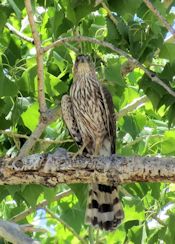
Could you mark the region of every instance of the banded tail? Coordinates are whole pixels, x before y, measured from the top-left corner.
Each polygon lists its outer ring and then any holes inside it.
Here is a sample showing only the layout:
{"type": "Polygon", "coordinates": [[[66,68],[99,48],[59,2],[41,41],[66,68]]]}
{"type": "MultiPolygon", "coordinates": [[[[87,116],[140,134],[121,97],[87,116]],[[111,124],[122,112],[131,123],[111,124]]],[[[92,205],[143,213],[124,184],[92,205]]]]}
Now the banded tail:
{"type": "Polygon", "coordinates": [[[124,217],[124,213],[119,198],[118,191],[116,186],[102,185],[92,184],[92,188],[89,192],[88,207],[87,205],[86,216],[86,222],[91,225],[96,226],[103,230],[111,231],[115,229],[121,222],[124,217]]]}

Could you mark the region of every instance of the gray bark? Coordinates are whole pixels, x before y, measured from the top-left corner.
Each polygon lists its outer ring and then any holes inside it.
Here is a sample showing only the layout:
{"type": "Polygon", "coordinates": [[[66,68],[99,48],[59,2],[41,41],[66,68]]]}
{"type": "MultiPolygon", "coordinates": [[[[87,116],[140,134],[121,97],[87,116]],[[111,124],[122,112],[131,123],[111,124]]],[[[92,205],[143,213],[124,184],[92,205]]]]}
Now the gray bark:
{"type": "Polygon", "coordinates": [[[113,183],[115,182],[120,184],[134,182],[175,182],[175,158],[171,157],[170,158],[148,157],[120,157],[116,155],[112,155],[111,157],[88,157],[80,156],[74,159],[71,154],[66,152],[67,151],[61,148],[53,154],[36,154],[25,157],[21,160],[13,161],[1,158],[0,161],[0,185],[7,184],[31,184],[29,183],[41,184],[49,186],[54,186],[60,183],[76,183],[80,182],[85,183],[113,183]]]}

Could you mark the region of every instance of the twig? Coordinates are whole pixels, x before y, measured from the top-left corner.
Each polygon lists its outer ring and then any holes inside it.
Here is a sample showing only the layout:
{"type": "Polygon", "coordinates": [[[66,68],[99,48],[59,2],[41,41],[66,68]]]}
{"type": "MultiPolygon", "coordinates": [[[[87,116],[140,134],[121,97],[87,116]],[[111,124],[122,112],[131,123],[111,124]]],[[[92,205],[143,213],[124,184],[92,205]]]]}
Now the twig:
{"type": "Polygon", "coordinates": [[[118,119],[124,116],[130,112],[131,112],[136,109],[136,108],[144,105],[145,103],[145,102],[149,101],[148,97],[145,95],[139,98],[133,99],[135,100],[120,110],[118,114],[117,112],[117,119],[118,119]]]}
{"type": "Polygon", "coordinates": [[[20,225],[20,229],[24,232],[32,232],[30,233],[37,232],[45,233],[48,231],[44,228],[35,227],[34,225],[28,224],[23,224],[25,225],[20,225]]]}
{"type": "Polygon", "coordinates": [[[41,115],[41,120],[44,119],[47,108],[46,103],[44,89],[44,76],[43,57],[43,53],[41,47],[41,43],[38,31],[37,30],[33,15],[32,9],[31,2],[30,0],[25,0],[25,5],[28,16],[29,21],[32,32],[33,37],[35,46],[36,48],[37,69],[38,79],[38,91],[39,107],[41,115]]]}
{"type": "Polygon", "coordinates": [[[47,52],[48,50],[57,46],[63,45],[64,43],[71,42],[88,42],[97,44],[108,48],[122,56],[124,56],[135,65],[143,70],[148,77],[154,82],[158,84],[163,87],[166,91],[174,97],[175,97],[175,92],[168,86],[157,76],[156,77],[155,73],[149,70],[143,65],[136,59],[131,56],[126,52],[118,48],[111,44],[111,43],[99,40],[98,39],[84,36],[75,36],[73,37],[67,37],[61,38],[49,45],[45,47],[43,47],[43,52],[47,52]]]}
{"type": "Polygon", "coordinates": [[[111,11],[103,0],[100,2],[102,6],[106,11],[109,17],[116,27],[118,25],[118,21],[117,20],[113,15],[111,11]]]}
{"type": "MultiPolygon", "coordinates": [[[[26,210],[25,210],[22,212],[11,218],[11,221],[16,222],[18,222],[22,220],[28,215],[30,214],[37,209],[39,209],[43,208],[48,205],[48,201],[46,200],[43,201],[35,206],[35,208],[33,208],[31,207],[26,210]]],[[[67,196],[71,194],[73,192],[70,190],[69,190],[59,193],[54,197],[53,202],[56,201],[58,201],[62,199],[62,198],[67,196]]]]}
{"type": "Polygon", "coordinates": [[[130,142],[125,145],[122,146],[125,147],[129,147],[134,145],[141,141],[142,141],[147,138],[150,138],[148,139],[153,138],[160,138],[164,135],[156,134],[152,134],[154,135],[146,135],[138,137],[134,140],[130,142]]]}
{"type": "Polygon", "coordinates": [[[159,217],[155,216],[152,218],[155,219],[159,224],[163,226],[167,226],[159,217]]]}
{"type": "MultiPolygon", "coordinates": [[[[36,140],[36,142],[51,144],[61,144],[69,142],[73,142],[73,140],[72,139],[58,140],[53,140],[49,138],[39,139],[41,138],[35,138],[36,140]]],[[[21,138],[28,139],[31,137],[24,134],[15,133],[15,132],[7,130],[0,130],[0,134],[2,134],[6,135],[10,137],[21,138]]]]}
{"type": "Polygon", "coordinates": [[[175,39],[175,30],[167,21],[160,13],[153,5],[149,0],[143,0],[146,5],[153,13],[153,14],[157,16],[158,18],[162,23],[165,27],[173,36],[175,39]]]}
{"type": "Polygon", "coordinates": [[[33,38],[29,37],[25,35],[21,32],[14,28],[10,23],[6,23],[5,25],[10,31],[11,32],[19,37],[24,40],[33,44],[34,44],[34,42],[33,38]]]}
{"type": "Polygon", "coordinates": [[[71,232],[72,232],[75,237],[80,241],[80,243],[86,244],[87,242],[76,233],[76,231],[63,220],[60,218],[49,209],[47,208],[45,208],[46,212],[53,218],[58,221],[63,225],[64,225],[66,229],[67,229],[71,232]]]}

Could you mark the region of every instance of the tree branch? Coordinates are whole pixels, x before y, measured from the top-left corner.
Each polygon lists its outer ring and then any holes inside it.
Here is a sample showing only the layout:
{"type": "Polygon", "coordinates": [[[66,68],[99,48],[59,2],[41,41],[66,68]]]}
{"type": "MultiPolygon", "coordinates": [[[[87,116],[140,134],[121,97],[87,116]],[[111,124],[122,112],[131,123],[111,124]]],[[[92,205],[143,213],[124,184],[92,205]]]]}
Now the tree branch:
{"type": "Polygon", "coordinates": [[[125,57],[135,65],[143,70],[148,77],[154,82],[158,84],[164,88],[168,93],[175,97],[175,92],[168,86],[153,72],[149,70],[143,65],[136,59],[131,56],[126,52],[118,48],[111,44],[111,43],[99,40],[95,38],[83,36],[76,36],[72,37],[67,37],[61,38],[49,45],[45,47],[43,47],[43,52],[46,52],[52,48],[62,45],[68,42],[88,42],[97,44],[105,47],[108,48],[117,53],[120,55],[125,57]]]}
{"type": "Polygon", "coordinates": [[[60,108],[55,108],[57,109],[49,110],[45,113],[46,117],[45,120],[41,121],[40,122],[36,128],[25,143],[24,144],[20,150],[19,154],[15,160],[17,160],[24,157],[24,156],[28,155],[30,151],[34,145],[37,141],[39,137],[40,137],[47,125],[58,118],[61,114],[60,108]]]}
{"type": "Polygon", "coordinates": [[[79,236],[75,230],[62,219],[59,217],[49,209],[47,208],[45,208],[46,212],[54,219],[59,222],[67,229],[72,233],[73,233],[73,235],[81,242],[79,243],[86,244],[86,241],[79,236]]]}
{"type": "MultiPolygon", "coordinates": [[[[40,138],[35,138],[36,140],[36,142],[43,143],[52,144],[56,144],[56,145],[65,143],[69,142],[73,142],[73,139],[57,140],[53,140],[49,138],[39,139],[40,138]]],[[[0,130],[0,134],[3,134],[9,136],[7,137],[17,138],[21,138],[28,139],[31,137],[24,134],[20,134],[9,130],[0,130]]]]}
{"type": "Polygon", "coordinates": [[[32,9],[31,2],[30,0],[25,0],[25,5],[29,21],[32,32],[33,37],[35,46],[36,48],[37,67],[38,79],[38,91],[39,107],[41,115],[41,120],[44,115],[45,118],[45,114],[47,109],[45,98],[44,87],[44,74],[43,57],[43,53],[41,47],[41,43],[38,31],[37,30],[33,15],[32,9]]]}
{"type": "Polygon", "coordinates": [[[25,225],[20,225],[20,229],[24,232],[32,232],[30,233],[37,232],[45,233],[48,231],[44,228],[36,227],[34,225],[28,224],[23,224],[25,225]]]}
{"type": "Polygon", "coordinates": [[[33,37],[36,50],[37,67],[38,83],[38,98],[40,114],[40,119],[39,123],[37,127],[26,142],[25,143],[20,150],[19,154],[16,159],[17,160],[23,157],[29,153],[36,141],[41,135],[47,125],[49,120],[48,116],[50,116],[50,111],[47,110],[44,89],[44,72],[43,57],[43,53],[42,51],[40,38],[35,23],[32,10],[31,1],[29,0],[25,0],[25,5],[30,25],[32,32],[33,37]]]}
{"type": "Polygon", "coordinates": [[[34,42],[33,38],[29,37],[25,35],[21,32],[14,28],[10,23],[6,23],[5,25],[7,29],[8,28],[10,31],[11,32],[17,36],[21,38],[19,39],[22,39],[33,44],[34,44],[34,42]]]}
{"type": "Polygon", "coordinates": [[[65,149],[61,148],[53,154],[36,154],[25,157],[22,159],[15,162],[15,170],[9,159],[0,158],[0,185],[7,184],[42,184],[48,186],[55,186],[60,183],[76,183],[80,182],[85,183],[101,183],[108,184],[116,182],[120,184],[134,182],[158,182],[162,181],[169,182],[175,182],[175,158],[143,157],[121,157],[114,155],[110,157],[78,157],[74,160],[71,153],[67,153],[65,149]]]}
{"type": "Polygon", "coordinates": [[[134,101],[133,101],[129,104],[120,110],[117,114],[117,119],[118,119],[124,116],[130,112],[131,112],[136,109],[136,108],[144,105],[145,103],[145,102],[149,101],[148,97],[145,95],[139,98],[134,99],[134,101]]]}
{"type": "Polygon", "coordinates": [[[143,0],[143,1],[146,5],[151,11],[156,17],[157,15],[157,17],[168,31],[173,35],[173,36],[175,40],[175,30],[167,21],[154,6],[149,0],[143,0]]]}
{"type": "MultiPolygon", "coordinates": [[[[22,220],[28,215],[35,211],[36,210],[43,208],[48,205],[48,201],[46,200],[45,200],[41,202],[34,207],[36,208],[33,208],[31,207],[26,210],[25,210],[17,215],[11,218],[11,221],[16,222],[18,222],[22,220]]],[[[57,194],[54,198],[53,201],[58,201],[64,197],[69,195],[73,192],[70,190],[68,190],[57,194]]]]}
{"type": "Polygon", "coordinates": [[[39,242],[33,240],[23,233],[19,225],[16,224],[8,221],[2,221],[1,219],[0,224],[0,236],[4,238],[7,241],[11,243],[17,244],[39,244],[39,242]]]}
{"type": "Polygon", "coordinates": [[[113,16],[113,15],[111,11],[103,0],[99,2],[99,5],[100,3],[105,10],[106,10],[107,14],[111,20],[114,24],[116,27],[118,23],[117,19],[113,16]]]}

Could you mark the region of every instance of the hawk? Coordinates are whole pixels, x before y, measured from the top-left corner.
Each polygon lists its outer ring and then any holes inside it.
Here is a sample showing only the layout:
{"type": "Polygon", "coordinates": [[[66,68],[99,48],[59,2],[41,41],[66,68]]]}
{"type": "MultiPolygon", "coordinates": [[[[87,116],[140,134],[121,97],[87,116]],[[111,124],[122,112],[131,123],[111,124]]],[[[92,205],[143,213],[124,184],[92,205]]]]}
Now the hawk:
{"type": "MultiPolygon", "coordinates": [[[[100,84],[97,78],[95,69],[90,60],[89,56],[83,55],[79,55],[76,59],[73,70],[73,83],[70,89],[70,95],[63,95],[61,103],[63,118],[67,126],[70,133],[74,139],[81,147],[77,154],[82,154],[85,149],[90,155],[110,156],[115,153],[116,125],[114,107],[111,96],[107,89],[100,84]]],[[[117,186],[112,185],[92,184],[89,194],[88,203],[86,213],[86,222],[105,230],[114,230],[120,223],[124,216],[118,193],[117,186]]]]}

